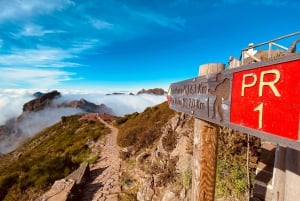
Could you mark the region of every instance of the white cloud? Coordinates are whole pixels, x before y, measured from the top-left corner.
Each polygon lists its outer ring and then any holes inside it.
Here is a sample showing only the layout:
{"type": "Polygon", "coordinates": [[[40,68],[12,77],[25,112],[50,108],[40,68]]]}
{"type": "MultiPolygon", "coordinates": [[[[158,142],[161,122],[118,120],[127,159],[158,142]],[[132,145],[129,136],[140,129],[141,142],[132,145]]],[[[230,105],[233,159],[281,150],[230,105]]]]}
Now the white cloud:
{"type": "Polygon", "coordinates": [[[102,92],[98,92],[94,91],[94,92],[87,93],[83,91],[79,91],[75,93],[74,92],[64,93],[65,94],[61,100],[70,100],[79,99],[84,97],[87,100],[95,103],[96,104],[104,104],[113,109],[114,113],[118,116],[123,116],[123,115],[135,112],[141,112],[147,107],[155,105],[160,103],[166,101],[166,97],[164,96],[158,96],[146,94],[136,95],[130,95],[126,94],[120,95],[106,95],[102,92]]]}
{"type": "Polygon", "coordinates": [[[26,86],[30,88],[35,88],[39,87],[44,88],[50,88],[56,85],[60,85],[60,82],[71,80],[72,73],[60,70],[35,69],[27,68],[29,69],[21,68],[23,69],[11,68],[3,68],[2,70],[1,68],[0,80],[2,84],[2,87],[16,87],[18,88],[26,86]]]}
{"type": "MultiPolygon", "coordinates": [[[[147,94],[131,96],[133,95],[107,95],[102,91],[90,91],[58,90],[62,93],[62,97],[57,100],[58,103],[61,102],[76,100],[83,98],[96,104],[104,104],[113,109],[114,113],[119,116],[123,116],[125,114],[136,112],[142,112],[147,107],[156,105],[165,101],[167,97],[163,96],[147,95],[147,94]]],[[[5,153],[17,147],[24,139],[24,138],[32,136],[43,129],[57,122],[62,118],[60,117],[83,112],[81,110],[69,108],[59,108],[55,109],[49,109],[28,115],[22,123],[18,125],[18,128],[22,130],[22,136],[17,136],[13,135],[5,138],[2,137],[0,143],[0,152],[5,153]]],[[[19,116],[22,112],[23,104],[34,98],[32,94],[39,90],[12,89],[0,90],[0,125],[3,125],[8,119],[19,116]]],[[[48,92],[43,90],[40,92],[48,92]]]]}
{"type": "Polygon", "coordinates": [[[92,26],[97,29],[100,30],[105,29],[109,29],[113,27],[113,24],[110,23],[106,21],[90,17],[89,20],[92,26]]]}
{"type": "Polygon", "coordinates": [[[185,23],[185,20],[182,18],[181,17],[169,18],[165,16],[154,13],[139,13],[139,17],[140,16],[146,20],[148,20],[148,21],[163,27],[172,28],[170,29],[180,30],[184,27],[185,23]]]}
{"type": "Polygon", "coordinates": [[[0,90],[0,108],[1,112],[0,119],[0,125],[2,125],[5,121],[9,119],[17,116],[21,114],[23,104],[31,99],[32,99],[31,92],[32,91],[26,90],[10,90],[6,89],[4,90],[0,90]]]}
{"type": "Polygon", "coordinates": [[[42,26],[37,25],[33,24],[27,24],[27,26],[26,24],[20,34],[22,36],[36,36],[40,37],[45,35],[46,34],[61,33],[65,31],[57,30],[44,30],[42,26]]]}
{"type": "Polygon", "coordinates": [[[14,19],[22,19],[25,17],[34,16],[40,14],[47,14],[52,12],[56,10],[62,10],[67,7],[75,4],[74,3],[74,2],[70,0],[53,0],[49,1],[45,0],[28,0],[24,1],[18,0],[11,0],[9,1],[5,0],[1,0],[0,3],[1,12],[0,13],[0,21],[14,19]]]}
{"type": "Polygon", "coordinates": [[[52,65],[56,65],[57,63],[61,64],[61,63],[64,59],[73,58],[76,56],[69,50],[64,50],[59,48],[43,47],[39,47],[36,49],[15,49],[10,52],[10,54],[6,54],[0,55],[0,64],[3,66],[17,66],[38,67],[43,66],[52,67],[52,65]]]}
{"type": "MultiPolygon", "coordinates": [[[[105,95],[110,92],[105,91],[93,90],[88,91],[80,90],[64,90],[57,90],[62,93],[62,97],[57,101],[62,102],[76,100],[83,98],[87,100],[96,104],[104,104],[113,109],[116,115],[121,116],[131,113],[136,112],[141,112],[147,107],[155,105],[166,101],[166,96],[158,96],[146,94],[138,95],[128,95],[128,91],[123,95],[105,95]]],[[[21,114],[23,104],[30,100],[34,98],[32,95],[35,92],[39,91],[43,92],[47,92],[47,90],[28,89],[0,89],[0,109],[1,113],[0,118],[0,125],[4,123],[7,119],[21,114]]],[[[41,89],[44,87],[39,87],[41,89]]]]}
{"type": "MultiPolygon", "coordinates": [[[[68,51],[72,54],[77,54],[90,49],[94,48],[95,46],[99,46],[100,42],[98,39],[89,39],[89,40],[73,42],[72,46],[68,51]]],[[[104,43],[101,44],[104,45],[104,43]]]]}
{"type": "Polygon", "coordinates": [[[34,87],[38,87],[42,85],[42,87],[51,87],[52,84],[57,85],[65,81],[72,80],[72,75],[76,75],[63,69],[65,68],[76,67],[81,67],[83,66],[79,63],[68,61],[66,61],[78,57],[78,55],[87,50],[93,48],[97,44],[98,40],[86,40],[88,41],[78,42],[74,43],[71,47],[67,49],[38,46],[37,49],[14,49],[7,54],[0,55],[0,64],[1,68],[0,81],[2,83],[2,87],[24,87],[26,83],[29,88],[34,87]]]}
{"type": "Polygon", "coordinates": [[[21,136],[20,133],[18,135],[12,134],[9,136],[3,137],[5,136],[0,136],[1,139],[0,144],[0,153],[6,153],[10,151],[11,151],[19,146],[21,142],[23,142],[25,138],[31,137],[45,128],[50,126],[56,123],[60,120],[62,116],[67,116],[80,113],[82,112],[81,110],[72,108],[58,108],[54,109],[47,109],[39,112],[27,114],[23,121],[17,125],[17,129],[21,131],[21,136]]]}
{"type": "Polygon", "coordinates": [[[76,67],[81,65],[79,63],[71,62],[67,62],[64,60],[68,59],[77,58],[79,54],[85,51],[94,47],[98,44],[98,39],[91,39],[83,41],[74,42],[71,47],[66,49],[50,47],[43,46],[39,46],[35,49],[14,49],[10,52],[8,54],[4,54],[0,55],[0,65],[8,67],[20,67],[24,66],[29,67],[51,67],[55,68],[62,67],[76,67]]]}
{"type": "Polygon", "coordinates": [[[127,7],[125,7],[125,11],[126,9],[128,13],[139,20],[141,20],[144,22],[153,24],[172,29],[177,30],[181,30],[185,25],[186,20],[184,18],[180,17],[168,17],[164,15],[150,11],[144,11],[146,10],[141,11],[130,9],[127,7]]]}

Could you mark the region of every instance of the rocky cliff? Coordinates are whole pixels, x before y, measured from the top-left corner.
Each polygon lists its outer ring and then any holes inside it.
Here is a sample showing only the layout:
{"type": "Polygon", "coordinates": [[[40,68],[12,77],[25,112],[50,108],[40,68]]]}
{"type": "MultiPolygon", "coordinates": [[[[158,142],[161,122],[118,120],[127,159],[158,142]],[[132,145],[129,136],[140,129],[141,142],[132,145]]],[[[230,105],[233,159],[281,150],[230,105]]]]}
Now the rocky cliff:
{"type": "Polygon", "coordinates": [[[47,107],[49,107],[53,104],[53,100],[56,98],[60,97],[62,95],[57,91],[56,90],[45,94],[40,94],[40,96],[28,102],[23,105],[23,112],[35,112],[43,109],[47,107]]]}
{"type": "Polygon", "coordinates": [[[144,175],[139,180],[140,186],[137,193],[137,199],[141,201],[144,200],[161,200],[166,201],[171,200],[175,201],[178,200],[190,200],[191,180],[192,176],[191,173],[191,161],[192,155],[191,151],[192,147],[192,128],[191,126],[192,118],[185,115],[180,115],[178,114],[170,120],[162,131],[163,133],[157,145],[153,147],[153,150],[148,150],[149,157],[145,157],[145,152],[138,155],[136,159],[137,163],[137,167],[139,170],[141,166],[144,171],[144,175]],[[145,167],[150,167],[149,169],[145,167]]]}
{"type": "Polygon", "coordinates": [[[100,113],[113,114],[113,110],[112,109],[108,107],[104,104],[97,105],[82,98],[83,99],[77,100],[75,100],[68,103],[64,103],[58,106],[61,107],[65,107],[78,108],[84,111],[84,112],[93,113],[100,113]]]}
{"type": "Polygon", "coordinates": [[[179,201],[190,200],[192,172],[191,169],[193,126],[192,128],[193,121],[191,117],[184,115],[177,114],[169,120],[162,130],[162,135],[153,145],[146,148],[146,150],[140,153],[135,153],[135,150],[131,147],[123,148],[121,155],[128,157],[123,164],[123,169],[122,176],[124,181],[125,181],[122,187],[123,195],[122,193],[123,198],[133,196],[140,201],[152,200],[153,201],[179,201]],[[134,157],[136,161],[131,161],[134,157]]]}
{"type": "MultiPolygon", "coordinates": [[[[119,137],[123,136],[125,139],[119,139],[120,145],[126,145],[122,150],[120,154],[123,160],[122,167],[121,187],[120,200],[159,201],[187,201],[191,200],[192,166],[194,121],[193,117],[180,113],[170,113],[166,103],[147,109],[142,113],[131,115],[124,119],[120,119],[120,122],[126,121],[119,128],[119,137]],[[156,136],[155,139],[150,141],[151,136],[156,136]],[[150,125],[148,129],[143,126],[150,125]],[[152,117],[156,117],[155,121],[152,117]]],[[[248,194],[248,187],[252,183],[248,184],[247,171],[250,176],[249,180],[253,183],[260,147],[260,139],[251,136],[249,141],[250,147],[248,151],[250,160],[248,170],[246,165],[247,161],[247,135],[227,128],[221,128],[219,139],[217,176],[216,191],[216,200],[247,200],[248,194]]]]}
{"type": "Polygon", "coordinates": [[[146,94],[161,95],[165,95],[166,93],[163,89],[159,88],[156,88],[152,89],[146,89],[148,90],[143,89],[138,92],[137,91],[137,95],[142,94],[146,94]]]}
{"type": "Polygon", "coordinates": [[[36,112],[50,107],[57,108],[76,108],[80,109],[84,112],[104,113],[113,114],[113,113],[112,109],[103,104],[97,105],[84,99],[69,101],[71,102],[65,102],[61,104],[57,104],[53,101],[61,96],[61,93],[55,90],[44,94],[40,92],[35,93],[34,95],[36,98],[28,102],[23,105],[23,111],[24,113],[29,112],[36,112]]]}

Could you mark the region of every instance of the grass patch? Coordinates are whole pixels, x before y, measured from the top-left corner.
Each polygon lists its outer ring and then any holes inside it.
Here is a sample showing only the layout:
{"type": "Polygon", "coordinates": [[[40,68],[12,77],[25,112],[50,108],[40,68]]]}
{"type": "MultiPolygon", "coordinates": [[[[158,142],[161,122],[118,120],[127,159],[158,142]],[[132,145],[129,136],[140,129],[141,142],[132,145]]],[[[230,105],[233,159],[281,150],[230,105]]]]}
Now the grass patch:
{"type": "Polygon", "coordinates": [[[118,140],[118,144],[122,147],[134,146],[136,151],[137,152],[142,149],[147,147],[160,137],[162,133],[161,130],[164,124],[166,124],[169,119],[175,114],[175,111],[171,110],[166,102],[162,103],[153,107],[147,107],[143,113],[135,113],[116,120],[116,125],[119,129],[119,134],[117,140],[118,140]]]}
{"type": "Polygon", "coordinates": [[[89,157],[86,161],[87,163],[91,164],[95,164],[96,162],[99,158],[99,154],[97,153],[95,153],[90,156],[89,157]]]}
{"type": "Polygon", "coordinates": [[[68,117],[64,117],[64,123],[60,122],[46,129],[27,142],[21,147],[15,151],[0,158],[0,200],[28,200],[25,195],[43,191],[56,180],[63,178],[79,167],[82,162],[87,161],[91,162],[96,160],[97,156],[89,157],[91,151],[87,144],[87,140],[97,140],[110,131],[100,122],[93,123],[83,122],[79,121],[80,115],[75,115],[68,117]]]}
{"type": "MultiPolygon", "coordinates": [[[[217,173],[216,194],[216,198],[221,198],[225,199],[234,197],[240,200],[247,200],[248,189],[247,176],[246,159],[247,155],[247,135],[230,129],[224,129],[219,136],[218,156],[217,173]]],[[[260,146],[260,142],[259,138],[252,136],[250,138],[250,155],[256,155],[260,146]]],[[[250,168],[249,170],[251,182],[253,185],[255,174],[255,168],[250,168]]]]}
{"type": "Polygon", "coordinates": [[[182,177],[182,183],[185,188],[185,189],[189,190],[191,188],[192,182],[192,169],[190,168],[188,168],[183,172],[182,177]]]}
{"type": "Polygon", "coordinates": [[[122,192],[120,193],[119,194],[119,200],[122,201],[137,201],[136,194],[136,192],[130,193],[126,193],[122,192]]]}

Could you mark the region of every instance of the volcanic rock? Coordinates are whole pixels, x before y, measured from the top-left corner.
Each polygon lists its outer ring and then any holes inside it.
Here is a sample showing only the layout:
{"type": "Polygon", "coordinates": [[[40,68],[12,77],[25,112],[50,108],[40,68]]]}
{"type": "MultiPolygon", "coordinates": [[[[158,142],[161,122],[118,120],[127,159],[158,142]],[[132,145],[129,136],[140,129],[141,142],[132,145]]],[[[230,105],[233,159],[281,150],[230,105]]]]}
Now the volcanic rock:
{"type": "Polygon", "coordinates": [[[166,93],[163,89],[159,88],[155,88],[153,89],[149,89],[147,90],[143,89],[138,92],[137,95],[141,94],[145,94],[160,95],[165,95],[166,93]]]}
{"type": "Polygon", "coordinates": [[[23,112],[34,112],[39,111],[51,105],[53,99],[60,97],[61,94],[58,91],[54,90],[54,91],[47,93],[46,93],[39,97],[28,102],[23,105],[23,112]]]}
{"type": "Polygon", "coordinates": [[[71,101],[71,102],[60,105],[60,107],[65,107],[78,108],[86,112],[98,113],[102,113],[113,114],[113,113],[112,109],[103,104],[97,105],[82,98],[83,99],[77,100],[71,101]]]}
{"type": "Polygon", "coordinates": [[[44,95],[44,93],[40,92],[36,92],[32,95],[36,98],[38,98],[44,95]]]}

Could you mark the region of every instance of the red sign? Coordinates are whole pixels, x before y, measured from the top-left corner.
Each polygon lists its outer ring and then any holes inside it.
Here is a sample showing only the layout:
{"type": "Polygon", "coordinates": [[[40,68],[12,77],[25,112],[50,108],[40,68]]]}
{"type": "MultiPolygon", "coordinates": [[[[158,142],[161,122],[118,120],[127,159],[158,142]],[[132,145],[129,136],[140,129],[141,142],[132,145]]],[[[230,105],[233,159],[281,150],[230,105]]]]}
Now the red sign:
{"type": "Polygon", "coordinates": [[[230,122],[232,123],[241,125],[290,139],[295,140],[299,140],[299,132],[300,100],[300,61],[296,60],[253,69],[244,71],[236,72],[233,75],[231,99],[230,122]]]}

